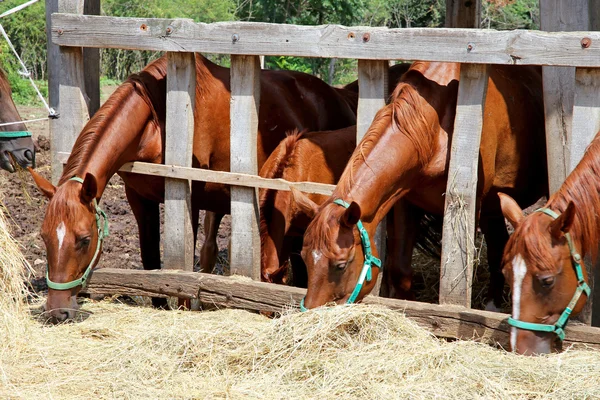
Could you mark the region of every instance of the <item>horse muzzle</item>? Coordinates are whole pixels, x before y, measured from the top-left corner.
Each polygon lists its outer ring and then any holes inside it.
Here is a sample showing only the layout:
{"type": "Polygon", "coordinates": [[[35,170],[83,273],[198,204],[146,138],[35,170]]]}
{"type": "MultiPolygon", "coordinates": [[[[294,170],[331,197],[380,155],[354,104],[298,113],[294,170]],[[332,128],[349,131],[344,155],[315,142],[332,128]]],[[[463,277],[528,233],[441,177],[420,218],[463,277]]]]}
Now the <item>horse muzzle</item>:
{"type": "Polygon", "coordinates": [[[28,167],[35,168],[35,153],[31,149],[23,148],[9,151],[5,151],[0,153],[0,168],[12,173],[16,171],[16,167],[17,165],[26,170],[28,167]]]}
{"type": "Polygon", "coordinates": [[[76,318],[79,307],[76,300],[76,296],[72,295],[70,291],[62,291],[64,292],[50,290],[48,296],[47,302],[43,305],[44,314],[47,318],[47,322],[53,324],[57,324],[72,320],[76,318]]]}

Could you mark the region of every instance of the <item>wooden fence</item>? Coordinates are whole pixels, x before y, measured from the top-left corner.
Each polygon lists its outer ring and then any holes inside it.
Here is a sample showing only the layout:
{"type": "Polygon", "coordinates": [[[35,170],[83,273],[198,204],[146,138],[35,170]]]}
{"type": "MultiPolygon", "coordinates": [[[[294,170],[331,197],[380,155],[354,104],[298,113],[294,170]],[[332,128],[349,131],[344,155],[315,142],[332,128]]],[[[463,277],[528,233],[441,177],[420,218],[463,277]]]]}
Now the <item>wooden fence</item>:
{"type": "MultiPolygon", "coordinates": [[[[399,29],[333,26],[305,26],[234,22],[205,24],[179,19],[124,18],[81,15],[80,0],[60,0],[58,10],[51,18],[51,40],[60,47],[59,119],[53,123],[53,167],[60,168],[87,118],[83,87],[82,48],[112,48],[166,51],[168,60],[168,89],[165,166],[136,162],[123,166],[125,171],[166,177],[164,254],[165,268],[191,270],[194,263],[190,217],[190,180],[217,182],[231,185],[232,236],[230,250],[231,272],[259,280],[260,252],[258,221],[257,188],[290,189],[288,182],[257,177],[257,120],[260,98],[259,55],[282,55],[306,57],[358,58],[359,94],[357,140],[365,133],[378,109],[386,103],[388,59],[458,62],[462,63],[454,133],[452,141],[442,251],[440,303],[470,307],[475,228],[475,206],[478,156],[489,64],[563,66],[575,68],[575,89],[572,143],[586,145],[600,128],[600,68],[600,32],[492,31],[488,30],[427,28],[399,29]],[[231,172],[191,169],[191,145],[193,137],[193,114],[186,105],[194,104],[194,52],[231,54],[231,114],[236,116],[231,122],[231,172]],[[466,223],[452,230],[446,221],[454,219],[457,212],[466,223]]],[[[109,285],[99,277],[120,275],[114,271],[98,270],[90,283],[90,290],[118,292],[117,285],[109,285]]],[[[314,183],[292,183],[304,192],[330,194],[333,186],[314,183]]],[[[256,284],[259,291],[295,293],[286,300],[298,300],[297,292],[291,289],[256,284]]],[[[246,286],[228,285],[229,297],[240,296],[246,286]]],[[[409,302],[401,302],[403,310],[411,310],[429,307],[409,302]]],[[[477,314],[481,312],[462,309],[451,313],[455,319],[466,313],[477,314]]],[[[203,297],[202,290],[195,288],[183,297],[203,297]]],[[[146,287],[143,294],[157,293],[156,287],[146,287]]],[[[478,331],[474,328],[461,331],[461,337],[478,331]]],[[[124,287],[132,289],[123,279],[115,279],[124,287]]],[[[583,154],[573,149],[573,160],[583,154]]],[[[119,272],[124,277],[133,277],[132,272],[119,272]]],[[[498,321],[507,316],[496,314],[498,321]]],[[[154,279],[161,274],[153,271],[154,279]]]]}

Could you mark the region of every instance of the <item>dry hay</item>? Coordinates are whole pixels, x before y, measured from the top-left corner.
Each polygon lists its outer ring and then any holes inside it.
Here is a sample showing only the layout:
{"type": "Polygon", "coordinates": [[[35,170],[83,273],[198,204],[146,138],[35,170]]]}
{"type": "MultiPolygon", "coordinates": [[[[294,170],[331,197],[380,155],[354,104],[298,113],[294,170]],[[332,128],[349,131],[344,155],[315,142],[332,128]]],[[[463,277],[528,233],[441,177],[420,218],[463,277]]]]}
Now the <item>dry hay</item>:
{"type": "Polygon", "coordinates": [[[374,306],[346,306],[305,313],[289,313],[275,321],[246,311],[228,310],[199,313],[157,310],[108,302],[88,302],[82,306],[86,319],[80,323],[45,326],[29,316],[23,302],[23,261],[17,246],[7,233],[4,218],[0,213],[0,281],[0,398],[46,399],[136,398],[196,398],[335,399],[366,398],[370,399],[539,398],[600,398],[600,353],[592,351],[567,351],[561,354],[538,358],[518,356],[473,342],[459,341],[450,343],[437,339],[397,312],[374,306]]]}

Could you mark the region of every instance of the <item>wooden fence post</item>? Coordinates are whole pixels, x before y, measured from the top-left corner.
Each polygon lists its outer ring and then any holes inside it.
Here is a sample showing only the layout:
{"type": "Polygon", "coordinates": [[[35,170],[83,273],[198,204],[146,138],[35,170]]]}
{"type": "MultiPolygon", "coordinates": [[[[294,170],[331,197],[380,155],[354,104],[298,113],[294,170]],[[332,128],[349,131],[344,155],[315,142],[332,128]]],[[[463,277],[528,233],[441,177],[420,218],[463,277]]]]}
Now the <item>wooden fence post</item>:
{"type": "MultiPolygon", "coordinates": [[[[358,66],[359,100],[357,114],[357,145],[366,133],[370,126],[376,114],[381,108],[385,106],[388,98],[388,77],[389,61],[383,60],[368,60],[358,59],[358,66]]],[[[382,261],[382,266],[375,286],[372,291],[372,294],[379,295],[383,273],[384,262],[386,255],[386,219],[384,218],[380,223],[377,228],[374,240],[379,254],[379,257],[382,261]]]]}
{"type": "MultiPolygon", "coordinates": [[[[187,167],[191,167],[192,161],[194,130],[194,113],[196,80],[195,53],[182,53],[168,52],[167,57],[167,94],[165,164],[170,164],[187,167]]],[[[191,214],[191,180],[186,180],[165,178],[165,213],[164,236],[164,269],[180,269],[192,271],[194,262],[194,247],[191,214]]]]}
{"type": "MultiPolygon", "coordinates": [[[[231,127],[230,145],[231,171],[258,175],[257,148],[258,119],[260,102],[260,61],[259,56],[245,55],[231,55],[231,105],[230,109],[231,127]]],[[[237,274],[251,277],[256,280],[260,280],[260,242],[259,227],[258,190],[254,188],[246,188],[231,186],[231,221],[230,270],[232,275],[237,274]]]]}
{"type": "Polygon", "coordinates": [[[475,247],[475,220],[479,151],[483,121],[483,114],[487,91],[489,66],[480,64],[462,64],[461,68],[456,115],[452,137],[447,187],[445,197],[445,209],[443,227],[441,272],[440,283],[440,304],[453,304],[470,307],[471,301],[473,266],[475,247]]]}
{"type": "Polygon", "coordinates": [[[446,15],[445,26],[455,28],[476,28],[480,26],[481,16],[481,0],[472,0],[468,1],[462,0],[446,0],[446,15]]]}
{"type": "MultiPolygon", "coordinates": [[[[83,48],[85,89],[87,96],[89,116],[93,116],[97,112],[100,106],[100,49],[96,48],[83,48]]],[[[85,0],[84,5],[84,14],[89,15],[100,15],[101,9],[101,0],[85,0]]]]}
{"type": "MultiPolygon", "coordinates": [[[[50,127],[52,163],[52,181],[55,185],[61,177],[63,168],[62,164],[58,159],[58,152],[70,151],[77,137],[85,124],[89,120],[84,83],[84,70],[83,53],[81,47],[60,47],[58,51],[59,64],[50,64],[50,66],[59,70],[52,71],[54,79],[58,78],[58,106],[56,110],[60,115],[58,119],[51,120],[50,127]]],[[[83,0],[58,0],[58,12],[64,13],[83,14],[83,0]]]]}

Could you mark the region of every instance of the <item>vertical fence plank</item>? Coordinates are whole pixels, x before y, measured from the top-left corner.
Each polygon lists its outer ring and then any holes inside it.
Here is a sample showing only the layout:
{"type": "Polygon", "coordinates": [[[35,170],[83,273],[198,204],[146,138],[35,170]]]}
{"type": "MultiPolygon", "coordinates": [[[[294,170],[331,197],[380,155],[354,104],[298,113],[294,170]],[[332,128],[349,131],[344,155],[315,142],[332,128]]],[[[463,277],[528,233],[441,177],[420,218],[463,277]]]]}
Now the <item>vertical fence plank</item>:
{"type": "MultiPolygon", "coordinates": [[[[88,111],[90,116],[93,116],[100,107],[100,49],[96,48],[84,48],[83,51],[85,79],[85,87],[88,103],[88,111]]],[[[101,9],[101,0],[85,0],[84,7],[84,14],[89,15],[100,15],[101,9]]]]}
{"type": "MultiPolygon", "coordinates": [[[[230,151],[231,161],[231,171],[256,175],[258,174],[257,149],[258,120],[260,100],[260,61],[259,56],[231,55],[231,105],[230,109],[231,121],[230,151]]],[[[258,204],[258,190],[254,188],[245,188],[231,186],[231,229],[230,258],[231,274],[245,275],[260,281],[260,246],[258,204]]]]}
{"type": "MultiPolygon", "coordinates": [[[[56,184],[62,174],[62,163],[57,159],[58,152],[70,152],[78,135],[89,118],[84,85],[84,65],[82,48],[76,47],[60,47],[58,52],[59,64],[52,67],[58,67],[58,72],[54,71],[54,78],[58,78],[58,108],[59,118],[51,120],[50,128],[52,163],[52,181],[56,184]]],[[[83,14],[83,0],[58,0],[58,12],[64,13],[83,14]]]]}
{"type": "MultiPolygon", "coordinates": [[[[575,88],[572,127],[573,137],[570,142],[569,151],[570,149],[568,170],[569,174],[573,170],[581,159],[587,147],[594,137],[600,130],[600,68],[576,68],[574,88],[575,88]]],[[[600,324],[600,307],[594,305],[594,299],[600,297],[600,286],[598,282],[600,270],[599,261],[594,267],[590,258],[586,257],[585,263],[591,287],[593,291],[578,319],[583,322],[596,325],[600,324]]]]}
{"type": "MultiPolygon", "coordinates": [[[[165,155],[165,164],[172,164],[180,166],[191,167],[192,161],[194,126],[194,110],[196,75],[194,53],[180,53],[168,52],[167,57],[167,105],[165,155]]],[[[189,271],[193,271],[194,249],[191,215],[191,181],[165,178],[165,215],[164,238],[164,269],[181,269],[189,271]]]]}
{"type": "MultiPolygon", "coordinates": [[[[575,67],[551,67],[543,66],[544,104],[549,182],[550,193],[556,192],[572,169],[571,165],[570,142],[573,138],[572,129],[575,71],[575,67]]],[[[546,31],[583,31],[588,29],[588,0],[574,0],[567,2],[559,0],[540,0],[540,8],[541,28],[546,31]]],[[[575,164],[580,160],[576,159],[575,164]]]]}
{"type": "MultiPolygon", "coordinates": [[[[357,145],[366,133],[372,122],[376,114],[386,103],[388,96],[388,77],[389,61],[383,60],[358,60],[358,72],[359,96],[357,122],[357,145]]],[[[383,266],[386,255],[386,219],[384,218],[377,228],[374,240],[383,266]]],[[[383,273],[382,269],[378,276],[376,284],[372,291],[372,294],[379,295],[383,273]]]]}
{"type": "Polygon", "coordinates": [[[481,0],[472,0],[468,1],[462,0],[446,0],[446,27],[461,28],[477,28],[480,26],[481,16],[481,0]]]}
{"type": "Polygon", "coordinates": [[[476,197],[480,141],[483,124],[483,116],[488,80],[488,66],[479,64],[463,64],[461,68],[457,107],[451,146],[448,180],[446,192],[442,245],[442,259],[440,285],[440,304],[453,304],[470,307],[471,299],[474,252],[476,197]]]}

